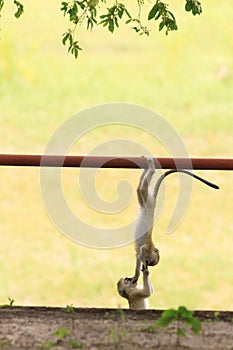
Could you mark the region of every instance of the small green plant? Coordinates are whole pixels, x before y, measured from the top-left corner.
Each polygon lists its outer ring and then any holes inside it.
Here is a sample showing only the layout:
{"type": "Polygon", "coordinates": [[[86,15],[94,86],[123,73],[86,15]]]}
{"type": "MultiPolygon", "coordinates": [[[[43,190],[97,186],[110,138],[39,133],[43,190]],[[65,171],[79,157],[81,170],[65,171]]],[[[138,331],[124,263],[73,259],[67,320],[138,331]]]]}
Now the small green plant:
{"type": "Polygon", "coordinates": [[[69,305],[67,305],[65,309],[66,310],[64,311],[70,315],[71,323],[71,327],[73,331],[74,328],[74,323],[76,316],[75,317],[75,312],[73,304],[69,305]]]}
{"type": "Polygon", "coordinates": [[[158,331],[158,325],[154,324],[151,324],[151,325],[144,327],[140,329],[141,332],[152,333],[157,333],[158,331]]]}
{"type": "Polygon", "coordinates": [[[62,327],[58,329],[54,332],[54,334],[58,339],[60,341],[62,340],[69,335],[70,335],[70,331],[67,329],[63,327],[62,327]]]}
{"type": "Polygon", "coordinates": [[[82,342],[79,342],[75,339],[70,339],[68,343],[68,346],[72,349],[82,349],[84,345],[82,342]]]}
{"type": "Polygon", "coordinates": [[[72,303],[71,305],[67,305],[65,309],[65,312],[70,313],[74,312],[74,307],[72,303]]]}
{"type": "Polygon", "coordinates": [[[8,299],[9,303],[7,304],[0,305],[0,308],[9,308],[13,307],[14,299],[11,299],[9,296],[8,299]]]}
{"type": "Polygon", "coordinates": [[[113,343],[119,343],[124,339],[126,335],[126,331],[120,327],[119,328],[119,323],[116,323],[116,325],[111,325],[109,328],[110,338],[113,343]]]}
{"type": "Polygon", "coordinates": [[[54,334],[56,337],[57,338],[56,341],[52,341],[46,342],[39,344],[37,348],[40,349],[49,349],[59,344],[64,341],[68,348],[75,349],[82,349],[84,344],[81,342],[79,342],[75,339],[71,339],[67,340],[66,338],[70,335],[70,331],[66,328],[65,327],[61,327],[54,332],[54,334]]]}
{"type": "Polygon", "coordinates": [[[55,343],[51,341],[42,343],[40,345],[39,344],[37,348],[41,350],[50,349],[55,345],[55,343]]]}
{"type": "Polygon", "coordinates": [[[2,338],[1,340],[0,338],[0,348],[4,348],[4,346],[10,346],[11,345],[10,341],[6,338],[2,338]]]}
{"type": "Polygon", "coordinates": [[[170,309],[163,312],[160,318],[156,321],[156,325],[160,326],[161,327],[166,327],[170,324],[174,322],[175,322],[176,326],[176,345],[179,346],[180,344],[180,337],[185,337],[186,335],[185,329],[180,325],[184,324],[190,326],[194,334],[198,334],[200,332],[201,328],[201,323],[199,319],[193,316],[193,312],[188,310],[185,306],[180,306],[177,310],[173,309],[170,309]]]}
{"type": "Polygon", "coordinates": [[[125,315],[124,311],[120,308],[119,307],[116,311],[116,312],[119,316],[120,321],[124,321],[125,319],[125,315]]]}
{"type": "Polygon", "coordinates": [[[115,313],[111,315],[111,318],[114,318],[116,314],[117,315],[117,319],[113,325],[110,325],[109,329],[110,339],[115,345],[115,347],[117,350],[119,345],[120,347],[120,344],[125,337],[126,335],[126,330],[123,328],[122,323],[125,319],[125,315],[124,311],[120,308],[118,308],[115,313]]]}
{"type": "Polygon", "coordinates": [[[218,320],[219,316],[220,316],[220,312],[219,311],[215,311],[214,314],[214,319],[217,320],[218,320]]]}

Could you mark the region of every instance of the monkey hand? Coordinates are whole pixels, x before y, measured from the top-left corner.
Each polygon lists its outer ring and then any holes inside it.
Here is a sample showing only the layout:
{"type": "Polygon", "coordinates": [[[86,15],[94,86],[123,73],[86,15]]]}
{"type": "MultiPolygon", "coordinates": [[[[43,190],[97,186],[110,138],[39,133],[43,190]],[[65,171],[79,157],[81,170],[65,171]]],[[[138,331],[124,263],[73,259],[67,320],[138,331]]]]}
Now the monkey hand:
{"type": "Polygon", "coordinates": [[[148,156],[147,158],[146,156],[146,160],[148,167],[152,166],[152,167],[156,166],[153,164],[155,164],[154,162],[154,158],[152,156],[148,156]]]}
{"type": "Polygon", "coordinates": [[[144,272],[147,273],[147,271],[149,275],[149,272],[147,264],[146,267],[143,263],[141,271],[144,273],[144,272]]]}
{"type": "Polygon", "coordinates": [[[148,268],[147,268],[143,270],[143,275],[145,276],[149,276],[150,273],[148,268]]]}
{"type": "Polygon", "coordinates": [[[131,283],[133,284],[137,283],[138,279],[138,277],[137,276],[133,276],[131,279],[131,283]]]}

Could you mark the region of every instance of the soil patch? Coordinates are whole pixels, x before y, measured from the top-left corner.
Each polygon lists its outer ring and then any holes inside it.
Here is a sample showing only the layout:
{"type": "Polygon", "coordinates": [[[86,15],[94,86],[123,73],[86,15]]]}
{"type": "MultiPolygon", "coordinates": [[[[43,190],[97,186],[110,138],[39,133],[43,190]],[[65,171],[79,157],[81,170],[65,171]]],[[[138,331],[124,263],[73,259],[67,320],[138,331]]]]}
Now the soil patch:
{"type": "Polygon", "coordinates": [[[178,349],[219,350],[233,350],[233,312],[195,311],[193,316],[197,316],[202,322],[202,329],[199,335],[194,335],[189,328],[185,328],[186,336],[180,339],[180,345],[176,346],[176,328],[175,323],[164,329],[151,326],[160,316],[163,310],[127,310],[88,308],[75,308],[70,310],[66,308],[36,307],[20,307],[14,306],[10,308],[0,308],[0,349],[8,350],[11,349],[31,350],[35,349],[92,349],[90,350],[99,349],[103,350],[108,349],[122,349],[133,350],[142,349],[147,350],[151,349],[166,350],[178,349]]]}

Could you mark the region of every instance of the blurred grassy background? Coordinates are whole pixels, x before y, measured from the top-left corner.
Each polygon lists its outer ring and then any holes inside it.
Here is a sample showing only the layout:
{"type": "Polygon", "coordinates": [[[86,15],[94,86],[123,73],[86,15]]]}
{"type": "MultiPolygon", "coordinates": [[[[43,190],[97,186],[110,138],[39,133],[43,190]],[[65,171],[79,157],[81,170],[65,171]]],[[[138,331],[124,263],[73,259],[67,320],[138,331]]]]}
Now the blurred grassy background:
{"type": "MultiPolygon", "coordinates": [[[[183,11],[184,1],[179,1],[174,5],[180,30],[167,36],[154,29],[149,38],[138,36],[125,27],[112,35],[99,28],[92,33],[79,32],[79,38],[84,50],[76,62],[61,44],[61,35],[68,27],[60,12],[59,1],[50,2],[43,0],[33,3],[25,0],[25,15],[17,21],[13,16],[13,9],[9,3],[4,9],[1,20],[0,63],[0,137],[1,153],[42,153],[50,136],[61,123],[82,109],[101,103],[112,102],[129,102],[146,106],[164,116],[179,131],[191,157],[231,157],[233,145],[232,133],[233,89],[233,52],[232,29],[233,8],[231,2],[203,1],[203,15],[195,18],[183,11]]],[[[117,295],[115,285],[119,277],[132,274],[134,266],[134,251],[132,245],[114,250],[96,250],[82,247],[70,241],[55,229],[45,212],[40,198],[39,169],[27,168],[2,168],[0,178],[1,207],[0,216],[0,304],[5,303],[8,296],[16,300],[16,304],[29,305],[63,305],[111,307],[126,306],[126,302],[117,295]]],[[[155,291],[150,300],[151,308],[175,307],[182,304],[190,308],[209,309],[233,309],[232,186],[232,172],[199,172],[220,186],[220,191],[214,191],[195,182],[190,208],[182,223],[172,235],[165,235],[166,225],[178,191],[175,176],[167,181],[166,190],[167,195],[165,208],[156,226],[154,236],[162,257],[159,266],[150,272],[155,291]]],[[[124,177],[136,187],[140,171],[113,170],[100,172],[99,189],[106,200],[117,182],[124,177]],[[104,175],[108,180],[103,184],[104,175]]],[[[105,141],[107,132],[104,128],[85,137],[76,148],[77,154],[84,154],[97,144],[105,141]]],[[[149,137],[134,131],[130,138],[142,143],[154,154],[163,156],[165,151],[149,137]]],[[[66,188],[67,196],[92,223],[96,221],[96,213],[89,212],[80,197],[70,198],[73,190],[70,185],[66,188]]],[[[99,221],[124,223],[126,213],[122,212],[115,218],[101,217],[99,221]]],[[[134,219],[137,207],[135,194],[127,212],[127,218],[134,219]]],[[[64,171],[65,183],[72,184],[76,171],[68,169],[64,171]]],[[[107,137],[117,136],[119,132],[109,127],[107,137]]],[[[129,132],[125,131],[118,136],[128,138],[129,132]]]]}

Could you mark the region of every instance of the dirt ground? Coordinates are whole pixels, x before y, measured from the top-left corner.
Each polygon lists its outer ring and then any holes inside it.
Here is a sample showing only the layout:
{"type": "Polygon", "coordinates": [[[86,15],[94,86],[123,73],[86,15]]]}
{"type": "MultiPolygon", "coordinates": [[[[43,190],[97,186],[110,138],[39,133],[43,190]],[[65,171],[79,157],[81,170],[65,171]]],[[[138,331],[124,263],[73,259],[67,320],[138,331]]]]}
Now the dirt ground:
{"type": "Polygon", "coordinates": [[[154,327],[147,327],[152,325],[161,314],[162,310],[127,310],[88,308],[73,308],[29,307],[20,307],[14,306],[10,308],[0,308],[0,349],[31,349],[67,349],[99,349],[103,350],[108,349],[122,349],[133,350],[142,349],[147,350],[151,349],[166,350],[178,349],[219,350],[233,350],[233,312],[197,311],[193,314],[200,319],[202,324],[202,329],[199,335],[194,335],[187,327],[186,336],[180,339],[180,345],[176,346],[176,325],[172,324],[166,330],[154,327]]]}

